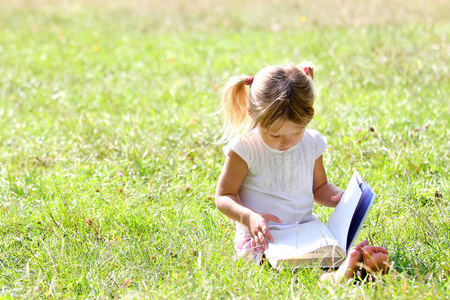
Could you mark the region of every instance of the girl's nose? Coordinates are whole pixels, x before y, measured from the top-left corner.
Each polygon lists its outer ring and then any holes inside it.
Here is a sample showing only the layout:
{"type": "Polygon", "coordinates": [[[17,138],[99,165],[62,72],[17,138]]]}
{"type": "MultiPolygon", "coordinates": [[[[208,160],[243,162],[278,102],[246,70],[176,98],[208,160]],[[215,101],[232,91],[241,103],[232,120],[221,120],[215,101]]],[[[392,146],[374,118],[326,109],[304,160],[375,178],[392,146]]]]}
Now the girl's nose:
{"type": "Polygon", "coordinates": [[[282,139],[281,144],[286,147],[290,147],[291,143],[291,139],[287,137],[286,137],[282,139]]]}

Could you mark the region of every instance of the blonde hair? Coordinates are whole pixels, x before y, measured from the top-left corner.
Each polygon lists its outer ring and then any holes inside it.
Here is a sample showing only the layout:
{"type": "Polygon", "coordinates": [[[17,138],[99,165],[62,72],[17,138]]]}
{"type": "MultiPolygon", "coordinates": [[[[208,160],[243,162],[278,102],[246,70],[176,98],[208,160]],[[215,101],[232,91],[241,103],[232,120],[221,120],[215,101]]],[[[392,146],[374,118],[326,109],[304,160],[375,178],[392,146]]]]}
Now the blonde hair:
{"type": "Polygon", "coordinates": [[[259,71],[255,76],[249,89],[245,88],[251,76],[243,75],[232,77],[222,90],[221,107],[219,112],[223,112],[224,124],[219,144],[225,142],[245,129],[246,133],[260,125],[263,128],[268,130],[273,126],[282,126],[284,121],[289,121],[300,126],[305,127],[312,119],[314,115],[314,110],[313,106],[315,95],[313,84],[314,70],[314,65],[306,62],[299,65],[291,64],[280,66],[269,66],[259,71]]]}

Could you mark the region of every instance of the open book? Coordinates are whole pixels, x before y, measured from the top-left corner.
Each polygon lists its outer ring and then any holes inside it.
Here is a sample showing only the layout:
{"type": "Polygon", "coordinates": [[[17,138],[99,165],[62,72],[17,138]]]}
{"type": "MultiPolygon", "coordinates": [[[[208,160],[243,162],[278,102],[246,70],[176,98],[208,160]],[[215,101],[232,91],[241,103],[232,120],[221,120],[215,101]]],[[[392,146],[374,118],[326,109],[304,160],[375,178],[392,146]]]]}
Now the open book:
{"type": "Polygon", "coordinates": [[[327,225],[320,221],[314,221],[303,223],[289,229],[277,230],[271,230],[274,242],[269,244],[268,248],[265,252],[265,256],[274,268],[288,267],[291,268],[319,266],[322,267],[337,267],[342,263],[347,253],[352,246],[364,222],[376,196],[372,189],[367,185],[358,172],[355,171],[340,201],[334,210],[327,225]]]}

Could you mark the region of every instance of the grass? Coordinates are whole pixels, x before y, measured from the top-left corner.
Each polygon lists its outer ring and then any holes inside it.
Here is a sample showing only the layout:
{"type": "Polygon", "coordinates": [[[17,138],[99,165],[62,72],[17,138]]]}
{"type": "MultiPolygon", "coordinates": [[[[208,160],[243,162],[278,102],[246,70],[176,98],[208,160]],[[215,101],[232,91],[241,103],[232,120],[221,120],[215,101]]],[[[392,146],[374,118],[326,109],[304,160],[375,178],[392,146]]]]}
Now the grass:
{"type": "MultiPolygon", "coordinates": [[[[276,298],[285,299],[350,298],[441,299],[450,293],[449,208],[450,108],[448,100],[449,30],[447,1],[380,1],[354,2],[328,1],[280,2],[268,0],[247,3],[202,1],[187,4],[183,1],[25,1],[0,1],[0,218],[0,296],[7,298],[276,298]],[[218,107],[218,90],[231,75],[256,73],[263,66],[305,59],[317,64],[317,87],[316,116],[311,125],[329,138],[325,162],[330,181],[344,187],[353,169],[359,170],[379,195],[359,238],[387,247],[394,265],[384,281],[361,286],[343,285],[336,287],[318,282],[317,269],[296,273],[280,272],[233,260],[233,224],[215,209],[213,195],[224,157],[215,144],[222,123],[211,115],[218,107]]],[[[332,213],[328,208],[315,207],[315,211],[324,221],[332,213]]]]}

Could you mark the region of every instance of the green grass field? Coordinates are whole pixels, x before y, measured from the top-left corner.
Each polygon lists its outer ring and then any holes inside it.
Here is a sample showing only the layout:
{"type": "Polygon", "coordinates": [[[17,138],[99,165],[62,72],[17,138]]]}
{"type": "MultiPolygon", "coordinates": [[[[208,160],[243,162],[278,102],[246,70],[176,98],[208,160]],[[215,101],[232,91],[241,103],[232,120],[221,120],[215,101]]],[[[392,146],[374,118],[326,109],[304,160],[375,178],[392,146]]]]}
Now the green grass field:
{"type": "MultiPolygon", "coordinates": [[[[25,0],[0,3],[0,298],[139,298],[336,299],[441,299],[450,297],[450,183],[448,173],[450,165],[449,36],[448,1],[303,1],[192,1],[87,1],[25,0]],[[360,286],[344,284],[335,287],[318,281],[319,270],[307,270],[292,274],[233,260],[233,224],[215,208],[213,194],[224,159],[220,146],[215,145],[221,126],[220,118],[210,115],[218,109],[218,91],[231,75],[253,74],[266,65],[309,60],[316,64],[316,116],[310,125],[327,137],[329,145],[324,157],[329,180],[343,188],[356,168],[379,195],[358,239],[387,247],[392,261],[391,273],[381,281],[360,286]]],[[[316,206],[315,213],[326,221],[332,210],[316,206]]]]}

